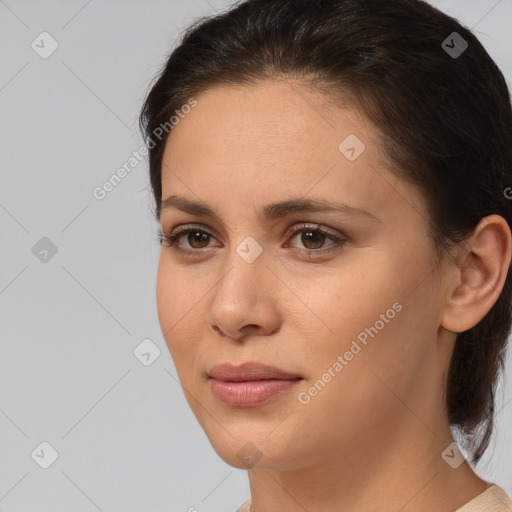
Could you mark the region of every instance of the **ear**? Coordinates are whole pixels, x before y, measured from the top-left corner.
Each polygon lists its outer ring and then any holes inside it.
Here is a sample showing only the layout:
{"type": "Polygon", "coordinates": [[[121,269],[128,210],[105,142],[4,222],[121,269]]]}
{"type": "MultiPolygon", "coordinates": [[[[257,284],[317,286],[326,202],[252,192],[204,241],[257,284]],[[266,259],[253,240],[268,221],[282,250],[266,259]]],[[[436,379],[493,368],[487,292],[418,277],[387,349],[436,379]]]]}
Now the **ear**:
{"type": "Polygon", "coordinates": [[[481,219],[471,237],[464,241],[452,266],[450,274],[450,284],[446,291],[446,302],[441,321],[441,327],[452,332],[461,333],[474,327],[489,311],[497,300],[503,288],[512,257],[511,250],[512,245],[510,228],[503,217],[494,214],[481,219]]]}

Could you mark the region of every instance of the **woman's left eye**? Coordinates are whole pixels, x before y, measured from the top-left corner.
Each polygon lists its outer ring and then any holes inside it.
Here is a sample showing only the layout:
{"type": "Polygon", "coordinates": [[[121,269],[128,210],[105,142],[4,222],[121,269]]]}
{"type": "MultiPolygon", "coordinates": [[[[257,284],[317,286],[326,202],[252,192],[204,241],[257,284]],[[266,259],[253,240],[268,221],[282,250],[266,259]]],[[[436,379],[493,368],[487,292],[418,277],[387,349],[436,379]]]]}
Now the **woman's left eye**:
{"type": "MultiPolygon", "coordinates": [[[[317,225],[302,225],[286,235],[292,239],[292,240],[297,238],[303,247],[291,246],[298,248],[300,252],[328,252],[323,250],[325,247],[329,247],[338,246],[343,245],[346,241],[343,237],[336,234],[325,231],[317,225]],[[330,239],[331,243],[327,245],[324,243],[330,239]]],[[[290,245],[286,245],[288,248],[290,245]]]]}
{"type": "MultiPolygon", "coordinates": [[[[337,234],[320,229],[319,225],[305,224],[301,224],[288,231],[285,236],[287,240],[286,248],[291,247],[295,248],[301,253],[306,253],[310,255],[314,253],[324,253],[343,245],[347,240],[337,234]],[[296,245],[288,243],[288,239],[292,241],[297,238],[303,247],[297,247],[296,245]],[[326,240],[332,243],[325,245],[326,240]],[[331,249],[325,250],[326,247],[331,249]]],[[[159,233],[159,239],[161,246],[165,242],[167,247],[171,247],[175,250],[182,253],[198,253],[211,248],[210,243],[211,239],[214,238],[212,234],[200,227],[188,226],[190,227],[181,227],[173,231],[170,235],[165,235],[161,230],[159,233]],[[183,237],[186,241],[187,245],[184,246],[181,240],[183,237]]]]}

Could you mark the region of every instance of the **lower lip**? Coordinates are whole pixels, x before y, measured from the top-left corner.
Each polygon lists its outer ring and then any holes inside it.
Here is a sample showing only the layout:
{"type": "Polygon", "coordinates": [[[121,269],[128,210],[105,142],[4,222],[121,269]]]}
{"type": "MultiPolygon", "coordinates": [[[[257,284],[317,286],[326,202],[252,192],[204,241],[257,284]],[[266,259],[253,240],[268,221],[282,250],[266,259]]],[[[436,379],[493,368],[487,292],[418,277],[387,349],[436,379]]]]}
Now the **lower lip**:
{"type": "Polygon", "coordinates": [[[219,400],[228,405],[234,407],[253,407],[262,404],[274,396],[280,395],[289,391],[302,379],[288,380],[273,379],[253,381],[231,382],[221,381],[211,377],[211,388],[213,393],[219,400]]]}

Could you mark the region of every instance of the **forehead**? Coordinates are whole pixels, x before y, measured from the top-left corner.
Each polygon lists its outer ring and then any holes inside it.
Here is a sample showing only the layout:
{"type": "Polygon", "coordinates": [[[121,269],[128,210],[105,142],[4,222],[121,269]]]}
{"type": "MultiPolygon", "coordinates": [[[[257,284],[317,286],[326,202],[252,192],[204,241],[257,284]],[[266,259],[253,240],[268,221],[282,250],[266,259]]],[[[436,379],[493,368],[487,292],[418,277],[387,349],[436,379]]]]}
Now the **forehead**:
{"type": "Polygon", "coordinates": [[[268,81],[249,86],[216,86],[196,96],[197,106],[173,128],[166,144],[162,170],[163,197],[175,193],[205,197],[216,195],[217,199],[239,197],[240,205],[282,200],[286,196],[320,196],[357,204],[373,204],[374,208],[381,209],[393,202],[393,195],[410,195],[409,185],[392,175],[386,167],[386,158],[380,146],[379,133],[350,101],[340,102],[339,109],[332,99],[297,84],[284,81],[268,81]]]}
{"type": "Polygon", "coordinates": [[[175,154],[178,146],[184,150],[198,148],[213,154],[220,160],[223,155],[228,159],[233,159],[237,153],[243,157],[258,155],[258,160],[281,160],[306,155],[311,159],[330,150],[329,154],[339,156],[338,145],[348,134],[355,132],[370,146],[374,146],[375,131],[355,106],[347,109],[348,99],[335,100],[296,83],[283,80],[267,80],[251,85],[218,85],[203,92],[197,96],[197,105],[172,131],[167,145],[175,154]],[[285,155],[281,152],[284,147],[293,151],[285,155]]]}

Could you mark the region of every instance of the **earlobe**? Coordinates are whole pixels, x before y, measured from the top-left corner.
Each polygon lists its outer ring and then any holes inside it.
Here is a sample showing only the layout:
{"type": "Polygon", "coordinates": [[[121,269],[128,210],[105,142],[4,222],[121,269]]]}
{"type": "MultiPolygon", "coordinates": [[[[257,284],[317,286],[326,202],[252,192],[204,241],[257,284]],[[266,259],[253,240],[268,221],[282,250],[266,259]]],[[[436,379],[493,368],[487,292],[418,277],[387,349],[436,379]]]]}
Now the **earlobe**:
{"type": "Polygon", "coordinates": [[[454,279],[447,289],[446,302],[441,321],[441,326],[450,332],[460,333],[472,328],[487,314],[497,300],[504,286],[511,260],[512,237],[510,228],[503,217],[494,214],[481,219],[470,238],[462,242],[458,257],[460,264],[454,261],[453,265],[458,267],[454,274],[454,279]]]}

